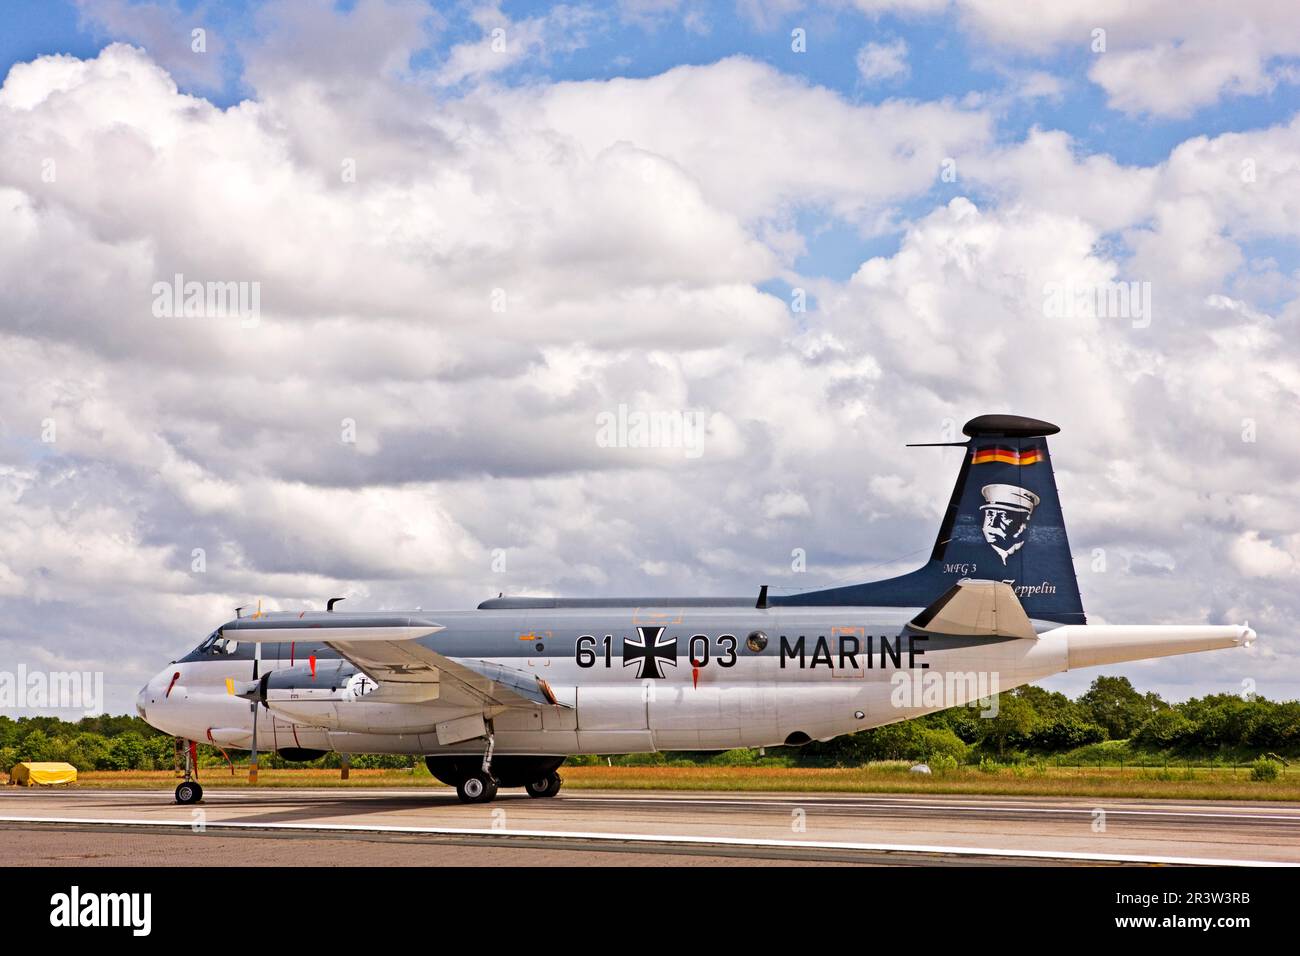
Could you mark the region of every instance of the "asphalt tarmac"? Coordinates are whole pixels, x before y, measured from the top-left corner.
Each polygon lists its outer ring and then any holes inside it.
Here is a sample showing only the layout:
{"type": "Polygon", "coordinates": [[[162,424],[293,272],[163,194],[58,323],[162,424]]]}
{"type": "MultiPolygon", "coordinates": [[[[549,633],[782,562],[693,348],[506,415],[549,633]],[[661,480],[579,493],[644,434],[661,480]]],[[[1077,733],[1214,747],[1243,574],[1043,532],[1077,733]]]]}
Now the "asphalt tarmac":
{"type": "Polygon", "coordinates": [[[907,865],[926,864],[989,865],[1300,865],[1300,804],[894,795],[565,790],[555,799],[532,799],[517,791],[504,791],[494,804],[464,805],[445,789],[209,789],[198,806],[177,806],[168,790],[28,790],[6,788],[0,792],[0,837],[7,866],[74,865],[536,865],[663,866],[809,864],[907,865]]]}

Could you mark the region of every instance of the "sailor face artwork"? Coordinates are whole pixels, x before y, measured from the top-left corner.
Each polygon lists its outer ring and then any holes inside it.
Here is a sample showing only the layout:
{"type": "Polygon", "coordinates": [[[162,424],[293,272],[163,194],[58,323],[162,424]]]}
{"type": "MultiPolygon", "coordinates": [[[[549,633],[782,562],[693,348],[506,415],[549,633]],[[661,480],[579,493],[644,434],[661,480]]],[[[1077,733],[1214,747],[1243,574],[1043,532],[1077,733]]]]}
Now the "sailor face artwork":
{"type": "Polygon", "coordinates": [[[1040,501],[1039,496],[1023,488],[1005,484],[989,484],[980,489],[986,503],[980,506],[983,516],[982,532],[985,539],[999,556],[1005,566],[1009,557],[1024,545],[1027,528],[1034,509],[1040,501]]]}

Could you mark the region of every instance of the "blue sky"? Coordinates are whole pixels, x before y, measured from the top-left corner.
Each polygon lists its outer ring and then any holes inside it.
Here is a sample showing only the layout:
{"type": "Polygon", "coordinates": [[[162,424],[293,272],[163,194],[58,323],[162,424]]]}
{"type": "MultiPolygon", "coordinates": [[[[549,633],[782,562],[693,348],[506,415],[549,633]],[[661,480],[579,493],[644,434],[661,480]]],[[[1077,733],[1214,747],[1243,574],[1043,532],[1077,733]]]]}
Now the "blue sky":
{"type": "MultiPolygon", "coordinates": [[[[587,43],[578,50],[549,52],[544,63],[527,62],[501,76],[507,82],[551,81],[650,76],[679,65],[709,63],[740,53],[864,103],[899,97],[923,100],[964,97],[973,92],[995,93],[1007,87],[1007,71],[1046,70],[1064,81],[1061,97],[1012,105],[1001,117],[1000,134],[1014,140],[1035,125],[1069,132],[1087,152],[1104,152],[1127,164],[1152,164],[1166,157],[1171,147],[1191,136],[1257,128],[1290,116],[1300,101],[1294,85],[1283,85],[1265,94],[1231,96],[1186,118],[1132,117],[1107,108],[1104,93],[1085,77],[1093,55],[1084,42],[1043,55],[1011,50],[990,50],[985,39],[971,36],[949,17],[882,14],[873,18],[835,8],[789,13],[759,25],[722,3],[700,4],[708,32],[695,32],[668,15],[646,24],[609,15],[586,31],[587,43]],[[901,38],[908,46],[910,73],[879,84],[864,84],[855,64],[856,51],[866,42],[886,42],[901,38]],[[791,51],[791,29],[806,29],[808,51],[800,55],[791,51]]],[[[0,36],[0,71],[41,54],[60,52],[86,58],[114,39],[140,42],[130,31],[114,31],[88,17],[74,0],[5,0],[6,29],[0,36]]],[[[216,4],[189,0],[172,0],[160,5],[180,13],[178,20],[219,32],[237,44],[256,39],[258,3],[238,0],[216,4]]],[[[479,39],[482,32],[470,16],[479,4],[446,3],[437,5],[444,21],[429,46],[411,60],[415,69],[437,64],[453,44],[479,39]]],[[[236,50],[226,84],[218,89],[203,87],[186,89],[225,107],[254,92],[240,81],[236,50]]],[[[497,9],[513,21],[552,11],[552,3],[502,2],[497,9]]],[[[334,8],[343,12],[355,8],[355,0],[340,0],[334,8]]],[[[156,0],[125,0],[130,6],[153,6],[156,0]]]]}

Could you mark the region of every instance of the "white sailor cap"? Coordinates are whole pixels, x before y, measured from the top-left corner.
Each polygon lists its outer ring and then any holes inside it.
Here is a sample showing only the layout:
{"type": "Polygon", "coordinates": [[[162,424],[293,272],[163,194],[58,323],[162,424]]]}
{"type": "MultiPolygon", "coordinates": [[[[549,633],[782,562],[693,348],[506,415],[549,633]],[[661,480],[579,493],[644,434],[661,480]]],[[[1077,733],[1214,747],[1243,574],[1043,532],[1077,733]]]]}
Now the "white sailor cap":
{"type": "Polygon", "coordinates": [[[1031,513],[1040,501],[1040,497],[1024,488],[1006,484],[990,484],[982,487],[981,492],[987,503],[980,506],[981,510],[988,509],[1011,510],[1031,513]]]}

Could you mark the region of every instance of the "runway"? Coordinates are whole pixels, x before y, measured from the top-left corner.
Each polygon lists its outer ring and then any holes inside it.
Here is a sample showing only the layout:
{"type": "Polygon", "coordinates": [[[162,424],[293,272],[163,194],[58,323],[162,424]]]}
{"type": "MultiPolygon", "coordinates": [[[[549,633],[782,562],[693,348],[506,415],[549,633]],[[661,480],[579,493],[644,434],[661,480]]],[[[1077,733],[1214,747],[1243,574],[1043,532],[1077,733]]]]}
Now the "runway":
{"type": "Polygon", "coordinates": [[[848,794],[732,793],[572,790],[546,801],[507,791],[492,805],[462,805],[449,789],[356,789],[210,788],[198,807],[176,806],[170,792],[139,790],[0,791],[0,821],[7,865],[451,865],[779,865],[836,863],[850,865],[1300,865],[1300,804],[848,794]]]}

